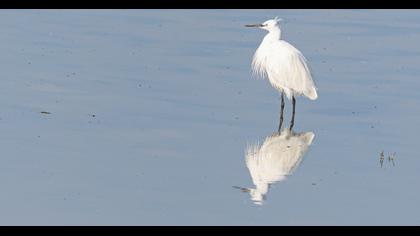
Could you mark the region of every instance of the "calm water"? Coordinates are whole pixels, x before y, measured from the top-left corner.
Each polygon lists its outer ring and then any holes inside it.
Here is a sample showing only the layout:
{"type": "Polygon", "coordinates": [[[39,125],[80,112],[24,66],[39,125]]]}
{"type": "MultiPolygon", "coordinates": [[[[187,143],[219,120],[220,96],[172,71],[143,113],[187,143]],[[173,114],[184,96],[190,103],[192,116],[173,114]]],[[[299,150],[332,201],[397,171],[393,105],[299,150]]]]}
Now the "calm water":
{"type": "MultiPolygon", "coordinates": [[[[0,15],[1,40],[0,103],[0,141],[2,153],[0,160],[0,225],[367,225],[416,225],[420,223],[418,181],[420,177],[418,151],[420,80],[420,10],[3,10],[0,15]],[[244,28],[244,24],[259,23],[275,16],[283,18],[283,37],[302,51],[309,61],[318,88],[319,100],[313,101],[298,97],[294,133],[281,136],[271,136],[277,129],[280,105],[278,93],[266,81],[251,78],[250,67],[251,57],[265,34],[264,30],[244,28]],[[381,168],[380,153],[384,151],[384,159],[381,168]],[[395,152],[394,160],[387,158],[395,152]]],[[[290,121],[290,101],[286,102],[285,125],[290,121]]]]}

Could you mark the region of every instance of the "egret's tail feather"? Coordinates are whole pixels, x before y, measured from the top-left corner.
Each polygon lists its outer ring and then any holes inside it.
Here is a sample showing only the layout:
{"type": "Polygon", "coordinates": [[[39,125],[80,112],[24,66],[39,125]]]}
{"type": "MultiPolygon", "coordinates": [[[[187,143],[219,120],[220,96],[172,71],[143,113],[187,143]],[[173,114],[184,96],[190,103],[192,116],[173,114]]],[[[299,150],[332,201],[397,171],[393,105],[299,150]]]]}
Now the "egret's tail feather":
{"type": "Polygon", "coordinates": [[[312,100],[316,100],[318,97],[317,91],[315,87],[312,88],[308,91],[304,93],[305,96],[312,100]]]}

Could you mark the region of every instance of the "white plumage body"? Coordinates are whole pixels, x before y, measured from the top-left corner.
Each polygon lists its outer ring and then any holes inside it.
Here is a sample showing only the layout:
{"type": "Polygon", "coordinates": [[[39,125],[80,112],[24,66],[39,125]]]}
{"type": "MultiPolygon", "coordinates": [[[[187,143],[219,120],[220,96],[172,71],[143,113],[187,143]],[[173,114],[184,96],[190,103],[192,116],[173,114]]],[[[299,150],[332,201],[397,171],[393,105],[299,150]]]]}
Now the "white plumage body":
{"type": "Polygon", "coordinates": [[[257,187],[254,189],[250,189],[249,192],[253,201],[258,204],[261,204],[268,191],[270,184],[284,180],[288,176],[292,174],[301,162],[307,150],[312,143],[315,136],[313,132],[309,132],[296,134],[288,130],[284,130],[281,134],[277,134],[267,137],[262,145],[251,145],[246,148],[245,156],[246,164],[248,168],[254,184],[257,187]]]}
{"type": "Polygon", "coordinates": [[[303,95],[314,101],[318,96],[313,80],[305,58],[300,51],[286,41],[282,40],[276,39],[269,33],[265,37],[259,47],[256,51],[253,58],[252,65],[253,72],[261,78],[268,77],[269,80],[272,86],[284,93],[290,100],[292,96],[303,95]]]}

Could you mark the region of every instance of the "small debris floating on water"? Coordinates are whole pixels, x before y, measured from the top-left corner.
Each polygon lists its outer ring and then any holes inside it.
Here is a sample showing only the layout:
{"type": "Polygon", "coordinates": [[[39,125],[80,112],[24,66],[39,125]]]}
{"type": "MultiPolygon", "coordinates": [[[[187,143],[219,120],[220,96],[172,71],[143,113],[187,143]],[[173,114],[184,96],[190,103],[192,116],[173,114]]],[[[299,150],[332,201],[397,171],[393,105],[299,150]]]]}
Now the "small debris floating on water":
{"type": "Polygon", "coordinates": [[[380,154],[380,163],[382,169],[384,158],[384,152],[383,150],[380,154]]]}
{"type": "Polygon", "coordinates": [[[388,156],[388,162],[392,162],[393,166],[395,166],[394,157],[395,159],[396,153],[395,151],[393,154],[388,156]]]}
{"type": "MultiPolygon", "coordinates": [[[[388,155],[388,163],[391,162],[392,162],[392,165],[395,166],[395,162],[394,161],[396,156],[396,152],[391,153],[393,154],[388,155]]],[[[380,154],[380,160],[381,168],[382,168],[385,157],[384,152],[383,150],[380,154]]]]}

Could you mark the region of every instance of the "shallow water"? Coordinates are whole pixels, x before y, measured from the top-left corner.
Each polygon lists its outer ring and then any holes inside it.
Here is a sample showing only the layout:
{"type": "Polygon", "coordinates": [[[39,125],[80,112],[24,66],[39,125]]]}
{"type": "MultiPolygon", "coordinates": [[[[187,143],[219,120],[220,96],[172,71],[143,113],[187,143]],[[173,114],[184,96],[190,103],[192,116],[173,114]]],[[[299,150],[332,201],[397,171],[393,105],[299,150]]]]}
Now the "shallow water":
{"type": "MultiPolygon", "coordinates": [[[[414,10],[3,10],[0,16],[2,64],[0,87],[0,143],[3,151],[0,160],[0,225],[413,225],[420,223],[418,182],[420,161],[416,150],[420,113],[419,101],[420,46],[420,11],[414,10]],[[300,49],[309,61],[318,88],[319,100],[313,101],[298,97],[294,132],[313,134],[311,143],[300,141],[293,155],[274,155],[265,163],[271,170],[256,171],[270,183],[263,201],[252,202],[250,189],[256,189],[244,156],[250,146],[256,151],[277,129],[280,105],[278,93],[265,81],[251,78],[250,65],[252,55],[265,33],[261,30],[245,28],[243,24],[258,23],[278,15],[285,20],[282,24],[284,38],[300,49]],[[383,150],[384,158],[381,168],[380,154],[383,150]],[[394,160],[388,160],[388,156],[395,152],[394,160]],[[294,168],[284,168],[286,161],[294,168]],[[272,170],[273,177],[263,176],[272,170]]],[[[275,139],[274,148],[264,152],[286,152],[290,139],[275,139]]],[[[290,118],[290,104],[287,100],[285,120],[287,126],[290,118]]]]}

